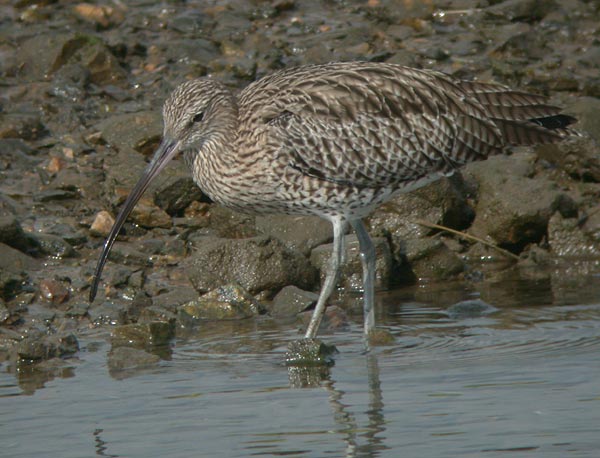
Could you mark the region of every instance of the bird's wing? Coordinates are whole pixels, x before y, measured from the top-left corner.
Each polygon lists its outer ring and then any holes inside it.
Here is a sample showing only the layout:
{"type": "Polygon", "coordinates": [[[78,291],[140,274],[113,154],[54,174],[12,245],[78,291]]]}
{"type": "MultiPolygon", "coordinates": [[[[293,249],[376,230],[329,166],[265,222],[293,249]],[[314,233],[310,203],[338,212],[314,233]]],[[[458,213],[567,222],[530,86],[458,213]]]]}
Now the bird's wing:
{"type": "Polygon", "coordinates": [[[412,181],[436,172],[445,173],[462,164],[501,152],[504,145],[500,129],[487,117],[483,108],[475,97],[470,98],[448,77],[440,73],[416,70],[390,65],[363,64],[355,66],[322,66],[307,76],[285,73],[281,77],[289,80],[269,83],[280,88],[276,94],[268,94],[269,82],[262,88],[264,97],[270,97],[269,109],[256,114],[269,126],[280,153],[291,166],[305,174],[331,181],[361,187],[380,187],[412,181]]]}

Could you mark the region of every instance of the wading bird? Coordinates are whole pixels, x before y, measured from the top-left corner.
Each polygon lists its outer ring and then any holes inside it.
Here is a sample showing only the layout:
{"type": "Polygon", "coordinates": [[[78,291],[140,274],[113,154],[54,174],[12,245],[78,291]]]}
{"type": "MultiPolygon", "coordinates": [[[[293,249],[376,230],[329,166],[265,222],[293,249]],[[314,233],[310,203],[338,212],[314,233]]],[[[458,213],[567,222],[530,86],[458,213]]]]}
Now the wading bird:
{"type": "Polygon", "coordinates": [[[150,183],[176,154],[183,154],[197,184],[213,201],[238,211],[257,214],[276,213],[320,216],[333,224],[333,248],[328,270],[305,337],[315,338],[328,299],[335,287],[342,256],[344,234],[349,223],[357,234],[362,258],[364,293],[364,331],[367,336],[374,326],[375,249],[362,219],[396,193],[410,191],[454,170],[464,164],[502,153],[509,146],[556,142],[571,133],[568,127],[576,119],[561,113],[561,109],[548,104],[546,97],[513,90],[501,85],[459,80],[442,73],[383,63],[346,62],[306,66],[280,71],[250,84],[237,97],[221,83],[207,79],[197,79],[183,83],[172,92],[163,106],[164,129],[163,140],[144,173],[127,198],[104,245],[90,292],[90,301],[95,297],[102,270],[112,246],[124,222],[150,183]]]}

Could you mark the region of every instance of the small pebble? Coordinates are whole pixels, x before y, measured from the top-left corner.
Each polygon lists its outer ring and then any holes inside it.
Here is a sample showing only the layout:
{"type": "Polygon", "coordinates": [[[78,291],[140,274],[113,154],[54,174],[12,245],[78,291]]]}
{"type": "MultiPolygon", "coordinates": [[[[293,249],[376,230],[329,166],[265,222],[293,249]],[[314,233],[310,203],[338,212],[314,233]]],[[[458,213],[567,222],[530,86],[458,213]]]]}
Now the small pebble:
{"type": "Polygon", "coordinates": [[[109,233],[115,221],[114,217],[107,211],[99,211],[96,215],[92,224],[90,228],[90,232],[92,235],[106,237],[109,233]]]}

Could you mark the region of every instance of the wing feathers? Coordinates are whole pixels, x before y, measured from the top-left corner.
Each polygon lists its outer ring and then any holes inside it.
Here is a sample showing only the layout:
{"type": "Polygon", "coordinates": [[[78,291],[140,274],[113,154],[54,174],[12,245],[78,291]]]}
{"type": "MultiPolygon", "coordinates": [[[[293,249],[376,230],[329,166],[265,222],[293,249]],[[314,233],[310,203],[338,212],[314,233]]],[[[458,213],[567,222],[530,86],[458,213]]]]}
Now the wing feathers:
{"type": "Polygon", "coordinates": [[[545,96],[511,90],[499,84],[460,81],[438,72],[419,70],[388,64],[354,62],[309,66],[278,73],[250,85],[240,96],[240,117],[252,124],[259,116],[272,130],[272,142],[278,144],[278,153],[294,168],[305,174],[338,183],[360,187],[394,186],[424,177],[435,172],[447,172],[460,165],[501,153],[507,145],[529,145],[534,143],[555,142],[572,133],[567,127],[576,120],[560,113],[560,108],[548,104],[545,96]]]}

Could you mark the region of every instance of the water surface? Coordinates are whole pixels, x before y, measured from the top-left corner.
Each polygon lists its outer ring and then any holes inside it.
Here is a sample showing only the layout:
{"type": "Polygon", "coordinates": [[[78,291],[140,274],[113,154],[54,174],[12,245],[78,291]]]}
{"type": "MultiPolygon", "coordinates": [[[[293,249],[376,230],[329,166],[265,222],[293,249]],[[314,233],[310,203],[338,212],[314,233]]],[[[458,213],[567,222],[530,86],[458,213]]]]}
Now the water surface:
{"type": "Polygon", "coordinates": [[[406,457],[596,457],[600,448],[600,278],[597,274],[569,275],[562,273],[557,279],[513,278],[473,288],[460,284],[434,285],[379,294],[377,314],[380,324],[395,336],[395,343],[364,354],[359,320],[346,330],[323,336],[325,341],[336,344],[340,352],[328,376],[312,388],[290,387],[290,377],[282,363],[287,342],[298,337],[296,328],[267,321],[226,324],[226,332],[219,332],[217,325],[209,325],[177,340],[170,357],[157,367],[129,374],[109,374],[105,359],[110,346],[94,333],[82,340],[82,349],[69,377],[53,379],[35,391],[25,375],[17,379],[7,372],[0,374],[0,455],[14,458],[43,456],[78,457],[102,456],[119,457],[357,456],[406,457]],[[467,317],[448,314],[448,307],[457,301],[481,297],[498,310],[467,317]]]}

